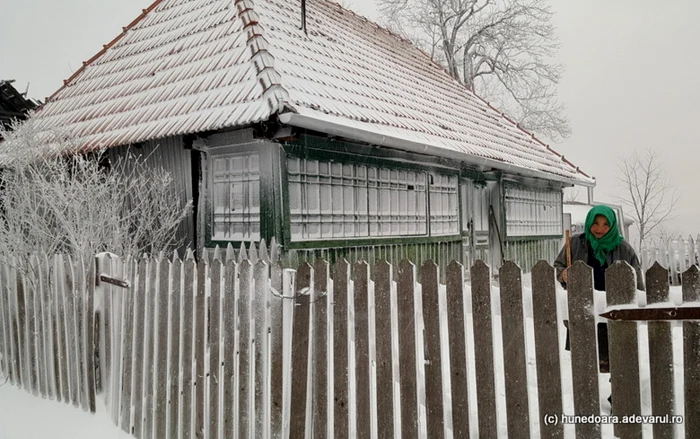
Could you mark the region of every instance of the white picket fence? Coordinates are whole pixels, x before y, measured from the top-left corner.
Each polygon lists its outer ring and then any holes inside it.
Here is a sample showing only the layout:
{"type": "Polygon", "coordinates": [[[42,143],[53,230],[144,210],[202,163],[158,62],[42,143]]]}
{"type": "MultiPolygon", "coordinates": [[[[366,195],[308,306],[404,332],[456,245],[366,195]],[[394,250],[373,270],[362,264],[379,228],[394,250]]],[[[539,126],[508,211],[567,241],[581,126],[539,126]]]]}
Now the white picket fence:
{"type": "Polygon", "coordinates": [[[700,234],[694,240],[691,235],[686,239],[651,239],[646,242],[639,255],[643,271],[647,270],[656,262],[669,270],[670,281],[672,285],[676,286],[681,284],[680,274],[687,270],[692,265],[698,265],[700,262],[700,234]]]}

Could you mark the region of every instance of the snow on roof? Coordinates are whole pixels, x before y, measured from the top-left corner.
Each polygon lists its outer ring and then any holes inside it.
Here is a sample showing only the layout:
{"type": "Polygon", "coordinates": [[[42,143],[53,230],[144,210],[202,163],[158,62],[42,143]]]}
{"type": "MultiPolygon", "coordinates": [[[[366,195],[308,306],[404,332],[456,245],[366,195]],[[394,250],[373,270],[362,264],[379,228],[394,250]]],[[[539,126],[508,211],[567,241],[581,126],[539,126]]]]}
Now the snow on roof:
{"type": "Polygon", "coordinates": [[[67,81],[37,114],[40,126],[48,130],[60,127],[78,137],[86,149],[115,146],[175,135],[248,125],[285,112],[366,132],[425,145],[432,154],[484,158],[523,170],[534,170],[556,179],[591,185],[595,181],[455,80],[421,51],[408,42],[332,2],[317,0],[307,2],[307,32],[300,29],[300,3],[294,0],[157,0],[67,81]]]}

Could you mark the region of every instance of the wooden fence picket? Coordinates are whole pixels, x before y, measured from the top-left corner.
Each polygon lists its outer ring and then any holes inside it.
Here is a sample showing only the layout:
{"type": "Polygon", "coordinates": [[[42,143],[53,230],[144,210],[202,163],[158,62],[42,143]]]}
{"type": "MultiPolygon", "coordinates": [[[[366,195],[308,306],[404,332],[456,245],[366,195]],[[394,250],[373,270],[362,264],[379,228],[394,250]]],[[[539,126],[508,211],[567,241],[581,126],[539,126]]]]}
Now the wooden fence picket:
{"type": "Polygon", "coordinates": [[[404,259],[399,263],[399,278],[397,284],[398,326],[400,330],[398,334],[400,391],[401,399],[400,403],[401,433],[404,438],[419,438],[419,427],[417,383],[418,379],[415,329],[416,319],[415,287],[416,279],[416,266],[411,262],[404,259]]]}
{"type": "MultiPolygon", "coordinates": [[[[612,407],[612,414],[620,417],[639,414],[641,406],[639,382],[639,364],[637,322],[633,321],[613,321],[609,323],[611,387],[614,403],[612,407]]],[[[606,270],[606,285],[608,297],[608,306],[636,303],[636,290],[635,273],[631,266],[623,261],[618,261],[606,270]]],[[[641,424],[620,424],[614,424],[614,434],[619,437],[641,437],[641,424]]]]}
{"type": "Polygon", "coordinates": [[[295,289],[295,305],[293,313],[292,344],[291,351],[292,358],[291,365],[291,399],[290,426],[289,437],[305,437],[307,427],[306,422],[307,381],[309,354],[309,338],[310,302],[313,284],[313,269],[308,263],[304,263],[298,268],[295,289]]]}
{"type": "Polygon", "coordinates": [[[496,395],[495,391],[494,368],[491,293],[491,278],[490,269],[482,260],[477,260],[470,269],[472,286],[472,309],[474,334],[476,387],[478,406],[478,427],[479,437],[497,437],[496,395]]]}
{"type": "Polygon", "coordinates": [[[223,313],[223,344],[224,348],[223,359],[223,435],[224,439],[233,439],[235,426],[238,419],[234,404],[237,390],[235,383],[237,372],[236,364],[238,347],[235,334],[238,324],[237,311],[239,290],[238,285],[238,266],[232,258],[232,254],[227,251],[226,263],[224,272],[223,313]]]}
{"type": "Polygon", "coordinates": [[[238,385],[238,406],[236,410],[239,415],[238,431],[236,437],[245,438],[252,438],[251,432],[253,428],[251,414],[254,410],[253,392],[254,378],[252,374],[254,363],[251,359],[251,341],[253,334],[251,300],[254,293],[252,289],[253,281],[253,272],[251,262],[247,260],[242,260],[239,265],[240,292],[239,301],[239,313],[238,317],[240,322],[239,331],[239,368],[237,372],[239,378],[238,385]]]}
{"type": "Polygon", "coordinates": [[[136,311],[137,298],[137,274],[136,261],[132,259],[128,259],[125,271],[129,274],[126,277],[132,287],[124,290],[124,310],[123,327],[121,340],[122,344],[121,379],[121,392],[119,413],[121,429],[131,435],[131,408],[133,383],[133,379],[132,375],[133,371],[134,343],[134,327],[136,311]]]}
{"type": "Polygon", "coordinates": [[[424,350],[427,427],[428,437],[444,437],[444,414],[441,352],[439,292],[439,267],[431,260],[427,260],[421,268],[422,302],[422,310],[424,330],[424,338],[423,342],[424,350]]]}
{"type": "Polygon", "coordinates": [[[222,380],[223,376],[221,372],[222,366],[222,362],[220,354],[221,349],[222,335],[221,327],[222,297],[226,294],[221,290],[224,285],[223,278],[222,264],[219,255],[217,251],[210,267],[211,290],[209,298],[209,328],[208,347],[210,359],[209,364],[209,384],[208,401],[207,405],[209,412],[209,436],[215,439],[219,439],[219,425],[220,419],[219,415],[221,390],[220,384],[222,380]]]}
{"type": "Polygon", "coordinates": [[[114,397],[111,383],[109,380],[112,375],[112,354],[115,349],[113,343],[113,330],[112,328],[115,311],[114,301],[116,301],[115,296],[120,297],[120,295],[115,294],[117,289],[110,284],[102,281],[98,276],[105,275],[109,277],[114,277],[113,270],[116,270],[111,257],[109,253],[95,257],[95,261],[97,274],[96,287],[94,293],[101,305],[95,309],[95,318],[99,323],[97,338],[99,366],[99,373],[96,377],[96,389],[98,393],[102,392],[110,410],[114,405],[114,397]]]}
{"type": "MultiPolygon", "coordinates": [[[[284,269],[280,261],[273,256],[271,263],[270,286],[272,294],[270,296],[270,332],[269,336],[270,344],[269,348],[270,368],[270,431],[272,437],[281,437],[283,428],[284,384],[285,369],[283,364],[284,360],[283,339],[286,333],[284,325],[284,302],[291,299],[284,297],[284,269]]],[[[273,241],[270,246],[275,246],[273,241]]],[[[286,287],[290,290],[293,288],[286,287]]]]}
{"type": "Polygon", "coordinates": [[[154,263],[157,268],[153,271],[157,276],[158,281],[154,290],[155,296],[155,310],[153,314],[156,318],[154,321],[153,330],[155,334],[153,354],[154,361],[152,374],[154,378],[153,393],[152,399],[153,403],[153,415],[152,430],[156,438],[164,438],[166,433],[167,393],[167,370],[168,348],[169,320],[169,314],[168,303],[170,287],[170,262],[164,257],[154,263]]]}
{"type": "Polygon", "coordinates": [[[349,438],[349,379],[348,322],[348,295],[350,279],[350,264],[344,259],[339,259],[334,266],[332,301],[333,305],[333,346],[332,354],[334,370],[334,385],[332,399],[329,395],[329,400],[333,402],[333,430],[337,438],[349,438]]]}
{"type": "Polygon", "coordinates": [[[356,434],[360,437],[369,437],[373,429],[372,426],[374,422],[371,409],[370,349],[369,330],[370,315],[369,288],[369,266],[363,259],[353,264],[353,292],[355,335],[356,405],[356,434]]]}
{"type": "Polygon", "coordinates": [[[66,256],[63,261],[65,282],[64,289],[68,330],[67,334],[68,348],[69,355],[68,360],[70,371],[70,385],[71,401],[75,407],[80,407],[82,403],[80,388],[80,384],[81,376],[78,364],[80,356],[79,345],[79,319],[80,315],[77,311],[79,308],[79,299],[75,292],[76,274],[71,256],[66,256]]]}
{"type": "Polygon", "coordinates": [[[40,333],[36,327],[37,323],[37,295],[35,291],[35,286],[30,278],[26,274],[22,273],[17,276],[21,276],[24,293],[25,309],[25,326],[24,330],[25,344],[25,362],[28,373],[28,387],[35,396],[40,396],[41,394],[39,375],[37,368],[37,341],[36,334],[40,333]]]}
{"type": "Polygon", "coordinates": [[[181,415],[180,431],[182,439],[188,439],[192,438],[193,393],[193,385],[194,381],[193,372],[193,344],[195,317],[194,299],[197,291],[196,280],[197,271],[195,262],[193,258],[187,258],[184,263],[183,312],[182,318],[183,326],[182,355],[180,359],[180,365],[182,377],[182,392],[181,415]]]}
{"type": "Polygon", "coordinates": [[[16,284],[14,280],[14,270],[11,270],[9,266],[0,266],[0,274],[2,274],[2,279],[0,279],[0,287],[3,291],[6,306],[2,311],[6,320],[5,330],[5,334],[7,338],[7,356],[8,376],[11,384],[21,387],[20,374],[18,335],[17,320],[18,312],[16,284]]]}
{"type": "Polygon", "coordinates": [[[0,373],[9,379],[14,383],[10,370],[10,360],[11,356],[10,341],[10,327],[9,323],[11,314],[9,301],[7,294],[9,290],[6,286],[6,276],[4,272],[4,267],[0,266],[0,331],[3,335],[0,339],[0,373]]]}
{"type": "Polygon", "coordinates": [[[375,277],[376,347],[377,415],[378,421],[378,436],[388,438],[394,437],[395,425],[394,413],[393,370],[392,340],[393,336],[393,328],[391,315],[392,305],[392,267],[385,259],[376,264],[374,269],[375,277]]]}
{"type": "Polygon", "coordinates": [[[194,413],[195,417],[194,426],[194,438],[203,438],[205,435],[205,402],[206,372],[205,367],[207,347],[206,336],[206,328],[208,324],[206,294],[207,272],[208,264],[204,261],[198,261],[197,268],[196,294],[194,303],[195,321],[195,336],[194,347],[195,365],[194,388],[194,413]]]}
{"type": "Polygon", "coordinates": [[[459,262],[453,261],[447,266],[446,279],[446,296],[449,342],[451,389],[453,432],[454,437],[463,438],[469,438],[468,379],[465,324],[464,282],[464,268],[459,262]]]}
{"type": "MultiPolygon", "coordinates": [[[[700,399],[696,397],[700,392],[700,370],[697,366],[700,362],[700,347],[697,342],[700,338],[700,321],[683,321],[682,326],[683,333],[684,395],[684,417],[685,437],[690,438],[700,437],[700,399]]],[[[688,303],[700,301],[700,271],[697,265],[692,265],[683,275],[682,294],[683,302],[688,303]]]]}
{"type": "Polygon", "coordinates": [[[95,333],[94,308],[95,264],[94,258],[90,258],[87,266],[85,261],[81,261],[80,265],[83,269],[81,279],[82,285],[80,294],[84,295],[83,302],[83,343],[83,357],[85,373],[85,399],[86,403],[83,409],[91,413],[95,413],[96,409],[95,386],[95,364],[94,337],[95,333]]]}
{"type": "Polygon", "coordinates": [[[43,314],[44,320],[43,331],[45,354],[46,374],[48,398],[53,400],[55,399],[60,401],[60,397],[57,386],[60,384],[60,377],[57,369],[58,363],[56,352],[56,339],[54,327],[54,297],[52,294],[52,285],[50,281],[51,275],[51,266],[45,253],[38,256],[38,264],[40,268],[40,289],[42,292],[43,314]]]}
{"type": "Polygon", "coordinates": [[[34,333],[30,335],[33,339],[34,347],[32,367],[36,374],[38,395],[46,399],[50,394],[48,382],[47,344],[46,335],[46,314],[44,310],[44,297],[42,277],[42,271],[37,255],[30,256],[29,269],[26,279],[32,291],[33,295],[34,314],[32,318],[34,321],[34,333]]]}
{"type": "Polygon", "coordinates": [[[545,261],[541,260],[532,268],[532,290],[533,318],[536,352],[536,361],[538,392],[538,398],[540,413],[540,433],[542,438],[562,438],[564,434],[562,423],[544,422],[544,415],[562,412],[562,397],[561,370],[559,358],[559,340],[558,329],[561,324],[557,314],[557,305],[555,282],[555,269],[545,261]]]}
{"type": "Polygon", "coordinates": [[[314,437],[326,438],[332,436],[332,432],[328,430],[328,362],[328,315],[329,263],[319,258],[314,261],[314,284],[312,302],[313,335],[312,380],[312,430],[314,437]]]}
{"type": "Polygon", "coordinates": [[[26,306],[24,296],[24,285],[20,274],[16,269],[12,269],[11,272],[10,284],[14,287],[14,298],[16,306],[16,318],[13,324],[15,331],[15,340],[14,344],[17,348],[15,352],[16,358],[15,362],[17,366],[17,377],[20,387],[31,392],[28,383],[28,374],[26,368],[26,346],[25,325],[26,314],[25,310],[26,306]]]}
{"type": "Polygon", "coordinates": [[[182,261],[174,254],[171,266],[171,282],[169,298],[169,319],[170,327],[169,332],[170,336],[169,343],[169,357],[167,374],[169,378],[167,428],[166,437],[171,438],[178,438],[180,429],[180,407],[181,389],[180,385],[181,377],[181,348],[182,339],[181,335],[184,327],[182,306],[183,300],[183,268],[182,261]]]}
{"type": "Polygon", "coordinates": [[[131,401],[132,407],[132,434],[138,439],[142,439],[143,427],[143,405],[144,359],[145,353],[144,349],[146,310],[146,287],[149,265],[148,260],[144,257],[138,262],[138,277],[137,288],[134,293],[135,297],[134,339],[132,377],[132,384],[133,388],[131,401]]]}
{"type": "Polygon", "coordinates": [[[253,400],[255,411],[255,422],[251,423],[252,429],[251,434],[255,437],[269,437],[270,419],[269,410],[265,396],[269,393],[269,377],[268,344],[267,340],[269,331],[268,315],[269,311],[269,291],[270,269],[269,264],[260,257],[254,266],[254,275],[255,287],[253,295],[254,325],[253,342],[251,346],[254,360],[253,371],[253,400]]]}
{"type": "Polygon", "coordinates": [[[155,257],[150,257],[147,262],[146,283],[144,292],[145,296],[144,300],[145,304],[143,342],[144,355],[143,364],[143,371],[141,425],[141,436],[143,439],[152,437],[152,428],[154,401],[153,402],[154,360],[154,351],[156,310],[155,305],[157,293],[157,283],[158,261],[155,257]]]}
{"type": "MultiPolygon", "coordinates": [[[[652,404],[652,415],[669,415],[674,413],[673,391],[674,387],[673,374],[673,352],[671,323],[666,321],[648,322],[648,346],[649,358],[667,359],[667,361],[650,361],[650,368],[651,398],[652,404]]],[[[646,273],[646,287],[647,303],[651,305],[658,303],[669,302],[668,270],[656,263],[652,266],[646,273]]],[[[674,433],[674,424],[654,423],[653,428],[654,438],[672,438],[674,433]]]]}
{"type": "MultiPolygon", "coordinates": [[[[595,316],[589,311],[594,308],[593,278],[592,269],[581,261],[577,261],[568,269],[567,280],[568,311],[569,321],[568,326],[570,337],[574,408],[576,414],[585,415],[599,413],[600,409],[599,400],[599,387],[597,374],[599,369],[596,339],[596,327],[595,316]]],[[[576,436],[582,438],[588,438],[600,435],[600,424],[590,423],[575,424],[576,436]]]]}
{"type": "Polygon", "coordinates": [[[512,261],[508,260],[499,270],[500,282],[501,321],[503,340],[504,364],[508,437],[517,438],[526,438],[530,436],[529,425],[529,410],[527,380],[527,361],[525,347],[525,328],[523,316],[522,282],[520,268],[512,261]]]}

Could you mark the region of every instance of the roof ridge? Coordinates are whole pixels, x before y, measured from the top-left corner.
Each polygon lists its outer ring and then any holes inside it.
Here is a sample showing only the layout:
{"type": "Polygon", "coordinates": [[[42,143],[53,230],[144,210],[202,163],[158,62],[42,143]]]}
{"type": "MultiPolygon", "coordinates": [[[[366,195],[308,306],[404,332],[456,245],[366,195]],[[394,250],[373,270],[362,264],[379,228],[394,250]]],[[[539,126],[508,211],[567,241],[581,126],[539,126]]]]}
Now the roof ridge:
{"type": "Polygon", "coordinates": [[[272,114],[281,113],[289,101],[289,93],[282,84],[282,77],[274,66],[275,57],[269,51],[270,44],[264,35],[264,29],[260,23],[260,18],[254,8],[255,4],[254,0],[234,0],[234,4],[237,10],[237,15],[243,25],[243,29],[247,34],[247,45],[251,52],[250,60],[256,68],[258,82],[263,92],[262,97],[267,103],[272,114]]]}
{"type": "MultiPolygon", "coordinates": [[[[103,45],[103,48],[87,61],[83,61],[81,67],[72,74],[69,78],[64,80],[62,86],[52,94],[46,98],[44,104],[48,103],[52,99],[64,89],[74,79],[85,70],[85,68],[91,64],[104,54],[108,50],[116,44],[124,35],[144,18],[150,12],[164,0],[154,0],[154,2],[145,9],[143,9],[141,14],[125,27],[122,27],[122,31],[120,34],[107,44],[103,45]]],[[[43,108],[43,104],[39,109],[43,108]]]]}

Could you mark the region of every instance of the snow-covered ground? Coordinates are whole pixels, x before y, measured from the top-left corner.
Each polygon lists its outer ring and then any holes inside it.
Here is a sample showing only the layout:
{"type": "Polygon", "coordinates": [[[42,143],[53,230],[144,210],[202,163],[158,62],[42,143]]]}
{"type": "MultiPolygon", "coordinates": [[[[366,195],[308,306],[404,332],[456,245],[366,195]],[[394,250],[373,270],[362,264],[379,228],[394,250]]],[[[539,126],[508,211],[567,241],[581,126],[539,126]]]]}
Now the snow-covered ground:
{"type": "Polygon", "coordinates": [[[105,410],[101,406],[96,414],[91,414],[66,404],[46,399],[39,398],[6,382],[5,378],[0,378],[0,439],[126,439],[131,437],[114,425],[105,410]]]}

